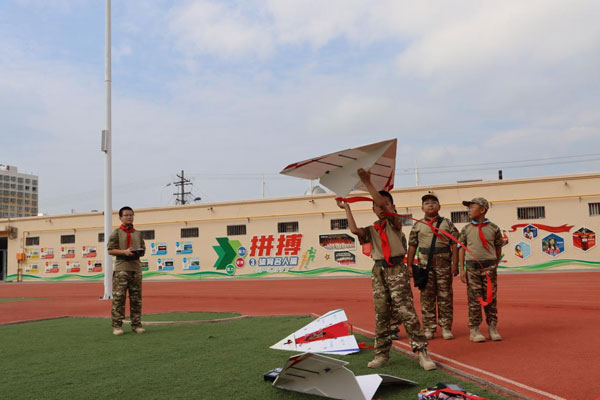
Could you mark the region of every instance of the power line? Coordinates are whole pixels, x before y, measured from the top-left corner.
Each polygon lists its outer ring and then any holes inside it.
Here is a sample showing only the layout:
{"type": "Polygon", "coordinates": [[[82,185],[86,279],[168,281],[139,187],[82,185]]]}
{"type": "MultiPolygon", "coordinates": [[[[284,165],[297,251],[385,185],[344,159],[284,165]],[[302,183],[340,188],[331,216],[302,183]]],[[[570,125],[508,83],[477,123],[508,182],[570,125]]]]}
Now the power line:
{"type": "MultiPolygon", "coordinates": [[[[477,171],[490,170],[495,170],[499,168],[507,169],[535,167],[544,166],[555,165],[574,164],[578,163],[600,161],[600,158],[592,158],[589,159],[569,161],[565,161],[542,163],[530,164],[506,165],[502,166],[499,164],[489,163],[472,165],[470,168],[462,168],[454,169],[446,167],[438,167],[439,169],[435,171],[426,171],[424,172],[420,171],[420,174],[426,175],[437,174],[444,174],[462,172],[474,171],[473,167],[485,165],[489,167],[477,168],[477,171]]],[[[415,172],[410,172],[400,173],[396,172],[396,175],[413,175],[415,172]]]]}
{"type": "MultiPolygon", "coordinates": [[[[553,165],[574,164],[578,163],[600,161],[600,153],[592,153],[586,154],[540,158],[505,161],[475,163],[418,167],[419,174],[446,174],[450,173],[471,171],[473,167],[485,167],[477,170],[494,170],[500,168],[508,169],[515,168],[524,168],[553,165]],[[573,158],[581,158],[577,160],[568,160],[573,158]],[[539,162],[552,160],[551,162],[539,162]]],[[[289,179],[290,177],[279,174],[272,174],[244,172],[240,173],[205,173],[193,173],[189,175],[198,176],[210,180],[216,179],[221,180],[232,180],[249,179],[260,180],[267,179],[272,180],[289,179]]],[[[396,167],[396,175],[414,175],[415,171],[415,167],[396,167]]]]}
{"type": "MultiPolygon", "coordinates": [[[[556,160],[569,158],[584,157],[595,157],[600,156],[600,153],[590,153],[592,154],[587,154],[564,156],[551,157],[545,158],[529,159],[525,159],[509,161],[488,162],[453,165],[445,165],[435,166],[419,167],[419,170],[430,169],[449,168],[466,167],[495,164],[493,165],[509,164],[519,162],[530,162],[539,161],[556,160]]],[[[542,165],[550,165],[548,164],[539,164],[542,165]]],[[[401,169],[406,169],[405,167],[401,169]]]]}

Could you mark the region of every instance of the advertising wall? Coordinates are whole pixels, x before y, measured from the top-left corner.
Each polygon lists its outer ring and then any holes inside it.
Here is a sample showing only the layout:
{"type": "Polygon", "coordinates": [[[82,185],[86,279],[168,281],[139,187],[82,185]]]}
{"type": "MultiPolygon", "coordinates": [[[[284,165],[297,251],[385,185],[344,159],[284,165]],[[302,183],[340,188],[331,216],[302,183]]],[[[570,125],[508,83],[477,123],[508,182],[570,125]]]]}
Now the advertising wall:
{"type": "MultiPolygon", "coordinates": [[[[368,251],[344,225],[345,213],[336,206],[333,194],[276,199],[144,209],[136,210],[135,227],[146,235],[146,254],[142,259],[144,277],[148,279],[186,279],[345,276],[369,276],[372,264],[368,251]]],[[[533,271],[553,269],[571,269],[600,268],[600,257],[596,237],[599,228],[600,194],[593,190],[600,187],[600,174],[585,174],[560,177],[483,182],[401,189],[392,191],[398,212],[421,218],[420,197],[427,192],[436,193],[442,204],[441,215],[454,219],[459,230],[467,223],[461,201],[481,196],[486,198],[492,203],[487,217],[502,228],[505,241],[500,271],[533,271]]],[[[102,215],[98,213],[11,219],[10,225],[17,228],[17,237],[8,241],[8,264],[6,280],[60,281],[65,280],[102,280],[104,275],[104,242],[102,236],[102,215]],[[24,253],[24,260],[17,262],[18,253],[24,253]]],[[[356,203],[352,206],[358,226],[367,226],[376,219],[368,203],[356,203]]],[[[408,220],[403,232],[408,236],[412,223],[408,220]]],[[[118,215],[113,215],[114,226],[118,226],[118,215]]],[[[0,224],[9,225],[5,219],[0,224]]]]}

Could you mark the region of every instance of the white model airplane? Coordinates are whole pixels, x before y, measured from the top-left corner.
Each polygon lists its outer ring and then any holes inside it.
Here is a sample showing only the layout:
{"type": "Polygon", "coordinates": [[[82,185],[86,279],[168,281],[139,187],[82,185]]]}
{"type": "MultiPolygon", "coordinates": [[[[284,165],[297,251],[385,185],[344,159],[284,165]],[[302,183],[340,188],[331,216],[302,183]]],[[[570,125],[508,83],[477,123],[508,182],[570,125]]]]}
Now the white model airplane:
{"type": "Polygon", "coordinates": [[[406,386],[412,386],[418,383],[389,375],[376,374],[355,376],[353,372],[346,368],[347,362],[320,355],[308,353],[291,356],[285,366],[272,384],[278,388],[337,399],[358,400],[371,400],[381,384],[390,384],[406,386]]]}
{"type": "Polygon", "coordinates": [[[354,336],[351,332],[351,325],[347,322],[347,318],[343,309],[339,309],[328,312],[269,348],[273,349],[317,353],[325,353],[345,355],[358,352],[359,347],[354,336]]]}
{"type": "Polygon", "coordinates": [[[362,168],[371,172],[371,181],[377,190],[391,190],[394,184],[395,162],[396,155],[397,139],[393,139],[342,151],[294,163],[287,166],[279,173],[310,180],[319,179],[320,183],[334,192],[339,196],[345,197],[352,189],[367,190],[362,184],[356,170],[362,168]]]}

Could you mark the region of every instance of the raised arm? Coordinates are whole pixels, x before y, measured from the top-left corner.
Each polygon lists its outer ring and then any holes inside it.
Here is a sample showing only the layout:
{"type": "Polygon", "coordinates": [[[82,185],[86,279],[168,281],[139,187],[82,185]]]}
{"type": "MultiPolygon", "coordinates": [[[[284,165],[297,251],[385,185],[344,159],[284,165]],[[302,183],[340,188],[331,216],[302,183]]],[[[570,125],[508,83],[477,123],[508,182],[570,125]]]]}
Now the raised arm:
{"type": "Polygon", "coordinates": [[[395,213],[395,210],[392,205],[387,204],[384,199],[375,188],[372,183],[370,177],[370,173],[362,168],[357,170],[357,172],[362,182],[368,190],[375,204],[381,208],[386,212],[391,213],[395,213]]]}
{"type": "Polygon", "coordinates": [[[349,204],[346,202],[340,200],[336,200],[338,206],[346,211],[346,215],[348,222],[348,226],[351,232],[356,235],[361,239],[366,236],[365,230],[361,228],[358,228],[354,218],[349,204]]]}

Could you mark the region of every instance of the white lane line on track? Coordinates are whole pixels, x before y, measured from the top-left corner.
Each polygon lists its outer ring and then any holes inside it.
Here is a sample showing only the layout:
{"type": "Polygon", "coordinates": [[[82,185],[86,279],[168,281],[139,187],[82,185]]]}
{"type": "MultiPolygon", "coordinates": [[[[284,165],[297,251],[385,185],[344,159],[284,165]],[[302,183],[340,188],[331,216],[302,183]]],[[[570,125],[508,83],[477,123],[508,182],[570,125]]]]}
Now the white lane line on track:
{"type": "MultiPolygon", "coordinates": [[[[549,398],[555,400],[567,400],[564,398],[532,387],[512,380],[490,372],[468,365],[433,352],[428,353],[439,359],[476,372],[485,375],[489,376],[497,380],[508,383],[512,385],[549,398]]],[[[354,330],[367,335],[374,337],[375,333],[353,326],[354,330]]],[[[411,347],[407,344],[396,340],[395,342],[411,350],[411,347]]]]}

